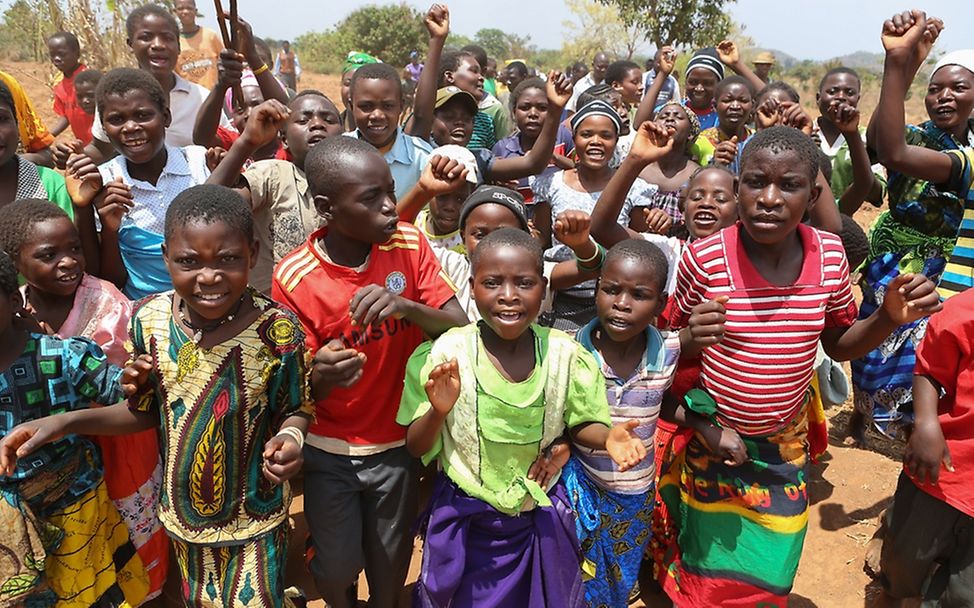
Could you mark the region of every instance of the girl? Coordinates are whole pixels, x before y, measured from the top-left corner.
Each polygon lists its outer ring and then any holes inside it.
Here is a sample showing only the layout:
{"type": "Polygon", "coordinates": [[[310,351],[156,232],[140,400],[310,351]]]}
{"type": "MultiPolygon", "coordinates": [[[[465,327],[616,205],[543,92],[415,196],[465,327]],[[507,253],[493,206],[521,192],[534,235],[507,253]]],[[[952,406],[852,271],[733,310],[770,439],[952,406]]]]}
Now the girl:
{"type": "MultiPolygon", "coordinates": [[[[683,214],[680,208],[681,190],[688,180],[701,166],[690,157],[689,149],[701,131],[695,114],[677,100],[670,100],[659,109],[654,122],[663,129],[671,131],[674,142],[671,150],[664,156],[646,166],[640,174],[640,178],[649,183],[657,186],[658,190],[652,194],[646,209],[661,209],[672,219],[671,233],[681,235],[687,231],[683,214]]],[[[646,232],[650,226],[636,224],[635,228],[641,232],[646,232]]]]}
{"type": "MultiPolygon", "coordinates": [[[[124,522],[110,500],[102,476],[102,466],[97,449],[88,439],[66,431],[55,436],[30,459],[3,467],[0,488],[0,517],[4,523],[0,539],[5,557],[0,564],[0,599],[5,605],[85,608],[95,605],[137,605],[147,596],[148,580],[141,560],[131,545],[124,522]]],[[[120,369],[108,363],[99,347],[85,338],[59,338],[29,331],[20,315],[23,305],[15,267],[8,254],[0,252],[0,344],[5,345],[0,358],[0,407],[3,411],[0,432],[7,438],[15,426],[58,413],[85,409],[91,400],[113,404],[123,396],[119,386],[120,369]]]]}
{"type": "MultiPolygon", "coordinates": [[[[499,158],[522,157],[533,149],[537,142],[547,115],[549,106],[545,83],[536,77],[522,81],[510,94],[510,106],[517,129],[515,133],[499,141],[493,148],[494,155],[499,158]]],[[[519,179],[517,190],[524,197],[526,204],[532,205],[534,201],[532,186],[537,177],[551,174],[560,169],[572,168],[573,164],[568,158],[574,152],[574,143],[569,129],[563,125],[559,124],[551,159],[546,168],[538,175],[533,175],[519,179]]]]}
{"type": "Polygon", "coordinates": [[[733,75],[724,79],[718,84],[715,94],[715,108],[718,118],[718,125],[701,131],[691,148],[691,155],[701,166],[713,162],[731,166],[736,174],[736,164],[734,160],[739,156],[739,152],[752,132],[747,125],[750,121],[754,104],[754,91],[749,82],[743,76],[733,75]]]}
{"type": "Polygon", "coordinates": [[[101,262],[96,274],[119,287],[129,298],[136,299],[167,290],[173,285],[161,255],[163,219],[169,204],[177,194],[190,187],[205,182],[210,173],[204,148],[197,146],[174,147],[166,144],[166,132],[171,120],[171,114],[162,89],[154,77],[141,70],[118,68],[107,73],[100,82],[97,91],[97,103],[107,136],[119,156],[98,167],[85,155],[73,155],[68,162],[68,176],[80,184],[76,202],[87,207],[93,200],[98,212],[102,231],[96,237],[93,215],[86,215],[80,228],[87,247],[99,247],[100,255],[91,257],[101,262]]]}
{"type": "Polygon", "coordinates": [[[352,104],[350,94],[352,81],[356,71],[360,66],[380,62],[377,58],[363,52],[350,51],[347,56],[343,65],[340,92],[340,96],[343,103],[343,109],[340,116],[344,131],[348,132],[354,131],[356,127],[352,110],[352,104]]]}
{"type": "MultiPolygon", "coordinates": [[[[101,348],[112,365],[124,366],[129,357],[126,346],[131,304],[114,286],[85,272],[86,265],[77,228],[63,211],[48,201],[32,199],[18,202],[6,217],[0,231],[0,245],[12,258],[25,283],[21,290],[26,311],[46,334],[63,338],[82,337],[91,340],[101,348]]],[[[161,481],[161,470],[157,437],[154,429],[134,435],[96,438],[102,455],[107,492],[129,528],[129,535],[151,580],[147,600],[160,593],[168,570],[168,541],[155,514],[161,481]]]]}
{"type": "MultiPolygon", "coordinates": [[[[893,148],[882,151],[880,159],[888,168],[889,209],[877,218],[870,232],[871,253],[864,266],[862,315],[870,314],[879,307],[892,282],[903,272],[922,272],[939,284],[944,296],[970,286],[969,280],[958,284],[944,275],[953,251],[967,255],[956,248],[964,214],[966,192],[949,182],[929,179],[930,170],[921,168],[917,163],[903,164],[903,150],[910,150],[908,157],[916,155],[919,147],[934,152],[924,157],[947,159],[974,144],[974,121],[970,118],[974,109],[974,64],[969,50],[946,54],[937,62],[929,79],[925,103],[930,120],[916,126],[905,126],[905,138],[896,136],[904,130],[904,114],[888,111],[904,98],[902,79],[910,82],[916,71],[904,76],[899,69],[891,75],[898,80],[896,86],[883,82],[881,102],[867,132],[870,147],[878,151],[884,143],[893,148]]],[[[920,319],[896,329],[894,338],[885,345],[852,363],[854,393],[858,416],[849,430],[853,439],[863,443],[868,420],[880,432],[895,436],[901,428],[912,425],[912,383],[916,345],[920,343],[926,327],[926,319],[920,319]]]]}
{"type": "MultiPolygon", "coordinates": [[[[534,186],[536,201],[534,219],[544,245],[548,247],[544,258],[555,262],[569,259],[572,253],[552,235],[552,225],[556,216],[564,211],[573,209],[591,213],[600,194],[615,172],[609,165],[622,125],[621,119],[615,109],[604,101],[595,100],[580,107],[571,119],[575,146],[578,160],[574,169],[561,171],[537,179],[534,186]]],[[[556,292],[553,306],[554,327],[575,331],[594,317],[594,283],[586,282],[575,288],[556,292]]],[[[630,224],[633,207],[644,206],[655,187],[637,178],[629,190],[617,219],[622,224],[630,224]]]]}
{"type": "MultiPolygon", "coordinates": [[[[454,86],[471,94],[478,103],[484,98],[483,79],[478,61],[473,54],[461,51],[459,52],[450,51],[443,53],[440,62],[438,88],[454,86]]],[[[484,148],[491,149],[497,142],[493,118],[479,109],[474,116],[473,133],[467,147],[473,150],[484,148]]]]}
{"type": "Polygon", "coordinates": [[[807,521],[807,403],[818,339],[834,360],[854,358],[881,343],[897,325],[934,313],[942,307],[932,282],[921,275],[903,275],[894,282],[880,310],[858,322],[844,250],[838,237],[801,224],[803,216],[819,196],[817,148],[808,136],[790,127],[772,127],[755,135],[743,153],[738,196],[740,223],[690,245],[679,266],[673,327],[687,327],[696,344],[711,344],[702,350],[700,389],[688,392],[685,405],[666,407],[662,415],[697,432],[660,482],[660,491],[679,530],[663,587],[677,605],[786,605],[801,553],[807,521]]]}
{"type": "Polygon", "coordinates": [[[237,194],[222,186],[199,186],[177,196],[166,213],[164,254],[176,290],[142,300],[133,313],[130,334],[138,358],[126,368],[122,381],[130,402],[37,420],[9,433],[0,447],[0,467],[10,473],[15,462],[59,436],[75,432],[113,435],[159,428],[162,434],[164,470],[159,516],[174,544],[185,604],[257,607],[279,607],[285,604],[283,577],[288,536],[287,519],[290,491],[285,481],[300,469],[302,443],[310,414],[304,357],[304,335],[296,318],[246,286],[255,251],[252,215],[237,194]]]}
{"type": "MultiPolygon", "coordinates": [[[[637,421],[636,432],[648,453],[652,453],[657,420],[664,393],[672,382],[680,351],[680,341],[677,332],[662,333],[653,326],[666,301],[667,261],[658,247],[640,239],[623,241],[612,248],[606,256],[596,291],[597,318],[578,331],[576,338],[595,358],[600,369],[614,423],[637,421]]],[[[576,527],[582,551],[594,577],[585,582],[586,603],[590,606],[625,606],[636,583],[644,550],[649,540],[655,493],[655,461],[649,458],[626,472],[619,471],[606,452],[595,451],[576,445],[564,475],[565,485],[577,516],[576,527]]]]}
{"type": "Polygon", "coordinates": [[[450,330],[434,342],[421,345],[408,362],[398,422],[409,426],[406,439],[409,452],[428,462],[436,458],[441,468],[427,515],[422,571],[415,590],[419,606],[556,606],[577,607],[582,604],[577,538],[563,485],[556,483],[547,491],[526,475],[537,456],[567,429],[574,441],[590,449],[606,450],[622,471],[633,467],[646,455],[642,441],[633,433],[635,422],[609,427],[608,410],[595,359],[565,333],[535,325],[544,294],[541,249],[536,240],[519,229],[500,229],[483,238],[474,253],[471,285],[483,322],[450,330]]]}
{"type": "Polygon", "coordinates": [[[20,135],[15,102],[11,92],[4,82],[0,81],[0,207],[6,206],[16,200],[36,198],[51,200],[73,217],[73,207],[65,186],[64,178],[54,170],[36,165],[16,153],[20,144],[20,135]]]}

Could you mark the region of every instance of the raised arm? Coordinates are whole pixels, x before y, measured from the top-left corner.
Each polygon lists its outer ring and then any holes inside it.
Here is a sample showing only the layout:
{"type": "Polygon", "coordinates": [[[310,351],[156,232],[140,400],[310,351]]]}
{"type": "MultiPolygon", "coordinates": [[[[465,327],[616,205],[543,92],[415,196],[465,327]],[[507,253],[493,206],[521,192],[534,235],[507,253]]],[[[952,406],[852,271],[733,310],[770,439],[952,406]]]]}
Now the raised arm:
{"type": "Polygon", "coordinates": [[[940,152],[906,144],[904,136],[905,128],[904,101],[910,84],[918,69],[929,53],[943,26],[939,19],[926,17],[922,11],[915,10],[896,15],[884,23],[882,37],[886,55],[880,99],[872,120],[875,124],[876,146],[880,161],[888,168],[921,179],[937,183],[946,183],[951,177],[952,162],[949,156],[940,152]]]}
{"type": "Polygon", "coordinates": [[[193,132],[193,143],[206,147],[220,146],[221,142],[216,134],[221,121],[226,91],[239,86],[241,82],[243,67],[242,56],[231,49],[223,49],[220,53],[218,59],[218,82],[203,102],[198,112],[193,132]]]}
{"type": "MultiPolygon", "coordinates": [[[[238,184],[242,167],[254,152],[277,138],[290,113],[288,108],[276,100],[268,100],[252,110],[243,133],[233,144],[221,162],[216,166],[206,182],[208,184],[216,184],[233,187],[238,184]]],[[[248,191],[244,199],[250,199],[248,191]]]]}
{"type": "Polygon", "coordinates": [[[424,22],[429,34],[429,43],[426,61],[417,84],[413,106],[413,114],[406,127],[406,132],[411,135],[425,139],[429,138],[434,119],[434,108],[437,89],[440,61],[445,41],[449,33],[450,25],[449,9],[446,5],[434,4],[430,8],[425,17],[424,22]]]}
{"type": "Polygon", "coordinates": [[[853,181],[839,199],[839,208],[842,213],[851,216],[857,211],[873,190],[876,180],[873,174],[867,151],[865,145],[860,137],[858,128],[860,117],[858,109],[846,103],[836,102],[829,109],[829,116],[847,142],[853,171],[853,181]]]}
{"type": "Polygon", "coordinates": [[[723,40],[717,45],[716,49],[720,61],[732,69],[734,72],[748,80],[754,88],[754,91],[759,91],[766,85],[750,68],[741,58],[739,51],[734,42],[730,40],[723,40]]]}
{"type": "Polygon", "coordinates": [[[485,176],[485,181],[511,181],[539,174],[547,167],[552,157],[563,109],[572,94],[572,85],[569,77],[553,70],[548,75],[546,88],[548,101],[548,108],[542,128],[532,149],[525,155],[506,158],[497,158],[491,167],[489,176],[485,176]]]}
{"type": "Polygon", "coordinates": [[[397,202],[396,209],[400,220],[413,223],[420,212],[431,200],[437,196],[457,191],[464,182],[469,171],[455,160],[442,155],[433,155],[428,162],[416,184],[401,198],[397,202]]]}
{"type": "Polygon", "coordinates": [[[671,46],[665,46],[660,50],[659,69],[650,87],[644,95],[637,109],[631,128],[636,130],[643,122],[651,120],[655,117],[655,110],[660,92],[674,69],[677,54],[671,46]]]}

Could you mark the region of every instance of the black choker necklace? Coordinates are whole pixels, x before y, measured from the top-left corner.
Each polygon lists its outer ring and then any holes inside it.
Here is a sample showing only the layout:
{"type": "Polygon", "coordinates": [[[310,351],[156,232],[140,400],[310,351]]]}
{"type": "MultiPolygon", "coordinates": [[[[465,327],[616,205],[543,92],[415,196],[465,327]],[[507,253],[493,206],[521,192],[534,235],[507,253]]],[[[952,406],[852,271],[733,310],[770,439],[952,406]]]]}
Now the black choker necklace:
{"type": "Polygon", "coordinates": [[[232,321],[238,314],[247,294],[245,292],[240,298],[231,312],[222,319],[204,326],[197,326],[192,323],[187,314],[186,309],[185,299],[180,298],[178,309],[179,318],[184,325],[194,332],[192,339],[193,345],[198,345],[202,338],[204,333],[213,331],[226,324],[232,321]]]}

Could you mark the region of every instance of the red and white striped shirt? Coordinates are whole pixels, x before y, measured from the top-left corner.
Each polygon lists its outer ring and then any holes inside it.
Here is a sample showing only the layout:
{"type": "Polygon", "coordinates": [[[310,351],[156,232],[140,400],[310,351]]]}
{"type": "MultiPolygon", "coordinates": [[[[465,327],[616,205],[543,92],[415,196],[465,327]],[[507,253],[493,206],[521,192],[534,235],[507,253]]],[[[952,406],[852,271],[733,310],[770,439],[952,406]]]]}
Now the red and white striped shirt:
{"type": "Polygon", "coordinates": [[[722,342],[703,351],[700,383],[718,403],[718,422],[745,435],[766,435],[783,428],[801,410],[812,376],[817,347],[822,331],[828,327],[849,327],[855,322],[857,311],[850,284],[848,264],[840,238],[801,224],[797,229],[805,251],[800,275],[793,286],[773,286],[761,275],[748,258],[740,238],[742,227],[738,224],[686,247],[678,271],[674,328],[687,326],[693,307],[722,295],[727,297],[725,334],[722,342]]]}

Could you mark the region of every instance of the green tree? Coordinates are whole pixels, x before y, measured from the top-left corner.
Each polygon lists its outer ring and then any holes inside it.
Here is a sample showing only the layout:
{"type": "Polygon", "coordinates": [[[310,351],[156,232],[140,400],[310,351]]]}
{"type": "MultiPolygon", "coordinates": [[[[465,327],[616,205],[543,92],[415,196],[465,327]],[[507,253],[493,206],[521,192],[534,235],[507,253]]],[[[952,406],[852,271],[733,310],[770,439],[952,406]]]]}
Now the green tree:
{"type": "Polygon", "coordinates": [[[574,16],[574,20],[562,22],[565,31],[563,53],[573,61],[578,60],[590,62],[594,54],[604,50],[614,58],[630,59],[645,37],[640,27],[636,25],[627,25],[620,16],[617,9],[595,0],[566,0],[565,4],[574,16]]]}
{"type": "Polygon", "coordinates": [[[484,28],[477,31],[474,37],[474,42],[485,49],[489,57],[498,58],[505,58],[509,56],[510,52],[510,41],[507,34],[502,30],[495,28],[484,28]]]}
{"type": "Polygon", "coordinates": [[[601,4],[616,9],[622,21],[628,26],[637,26],[644,34],[644,38],[652,42],[657,48],[664,45],[699,47],[713,45],[726,37],[731,28],[732,20],[723,7],[736,0],[598,0],[601,4]]]}

